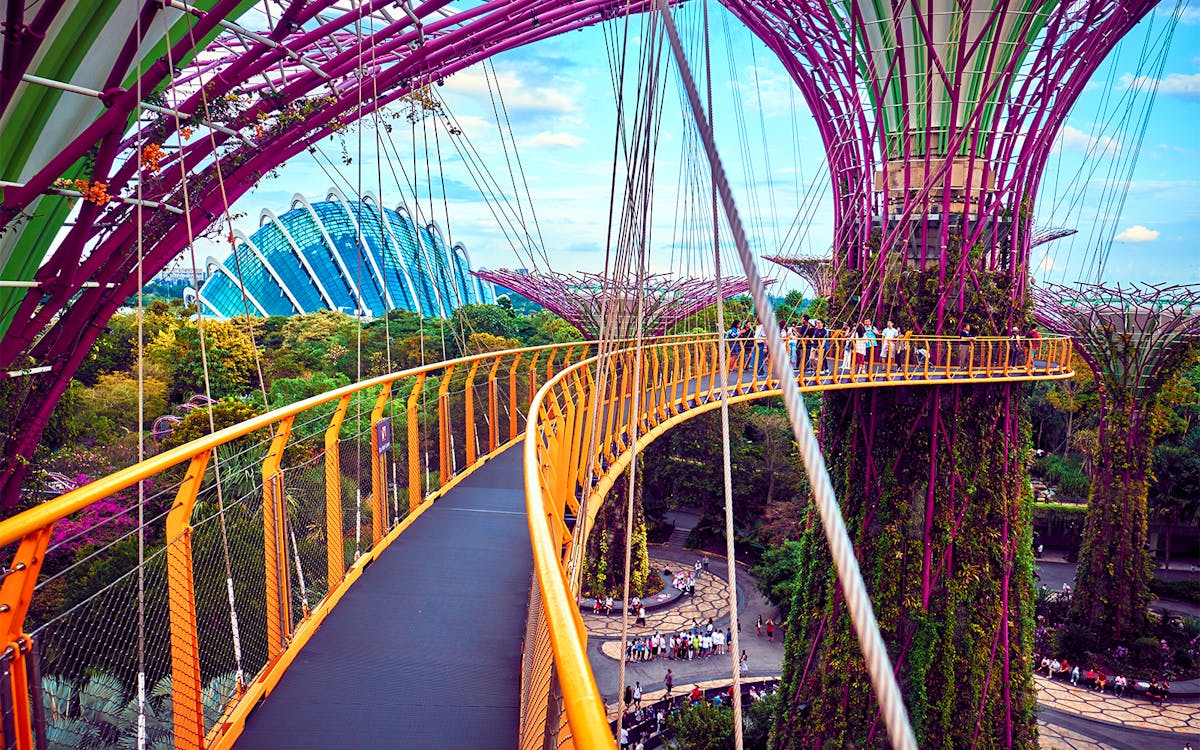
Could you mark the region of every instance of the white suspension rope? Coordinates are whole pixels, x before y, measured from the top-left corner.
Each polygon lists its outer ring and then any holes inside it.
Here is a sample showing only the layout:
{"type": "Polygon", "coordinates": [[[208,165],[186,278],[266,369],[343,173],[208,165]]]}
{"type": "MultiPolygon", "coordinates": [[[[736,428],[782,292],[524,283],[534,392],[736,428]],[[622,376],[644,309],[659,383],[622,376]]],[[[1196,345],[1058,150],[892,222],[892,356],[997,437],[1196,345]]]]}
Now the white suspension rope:
{"type": "Polygon", "coordinates": [[[748,279],[760,321],[765,327],[772,368],[780,384],[784,403],[813,489],[813,493],[850,616],[861,645],[869,674],[892,745],[899,750],[915,750],[917,745],[899,686],[869,598],[820,448],[787,359],[787,348],[780,333],[770,301],[757,270],[713,137],[666,1],[656,0],[656,6],[663,19],[674,57],[685,82],[689,102],[697,127],[700,132],[740,259],[748,279]]]}
{"type": "MultiPolygon", "coordinates": [[[[729,409],[729,393],[727,381],[727,349],[724,338],[725,326],[720,245],[720,228],[716,179],[713,173],[710,180],[717,326],[718,334],[718,387],[720,395],[721,436],[728,595],[731,641],[729,650],[732,676],[732,699],[735,750],[740,750],[744,747],[741,691],[739,622],[737,609],[736,558],[734,531],[729,409]]],[[[710,122],[714,119],[713,112],[711,48],[708,0],[702,3],[704,22],[704,44],[707,104],[710,122]]]]}

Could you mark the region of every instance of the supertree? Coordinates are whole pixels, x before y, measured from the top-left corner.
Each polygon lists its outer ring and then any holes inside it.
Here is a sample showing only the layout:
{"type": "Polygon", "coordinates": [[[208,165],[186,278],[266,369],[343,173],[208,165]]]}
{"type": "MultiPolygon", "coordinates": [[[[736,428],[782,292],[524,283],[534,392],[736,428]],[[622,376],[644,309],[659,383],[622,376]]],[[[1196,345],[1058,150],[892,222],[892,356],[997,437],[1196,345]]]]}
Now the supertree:
{"type": "Polygon", "coordinates": [[[827,300],[833,291],[835,278],[832,257],[801,256],[764,256],[764,260],[773,262],[784,267],[800,276],[808,283],[818,297],[827,300]]]}
{"type": "Polygon", "coordinates": [[[604,315],[609,315],[609,324],[604,333],[607,338],[630,338],[637,334],[638,312],[640,305],[643,335],[661,335],[679,321],[724,299],[745,293],[749,287],[745,278],[732,277],[723,279],[719,296],[713,280],[657,274],[647,275],[641,288],[635,282],[607,279],[601,274],[582,273],[568,274],[550,271],[534,272],[501,269],[472,272],[479,278],[516,292],[556,313],[576,327],[588,339],[600,339],[604,315]]]}
{"type": "MultiPolygon", "coordinates": [[[[981,335],[1006,335],[1028,324],[1028,276],[1035,196],[1052,146],[1073,102],[1107,53],[1154,5],[1153,0],[1079,0],[1016,4],[1005,0],[881,0],[867,4],[819,0],[726,0],[725,4],[779,56],[813,112],[829,164],[833,209],[833,316],[889,319],[922,334],[956,334],[968,322],[981,335]]],[[[1033,601],[1030,506],[1025,468],[1028,424],[1017,384],[991,384],[864,390],[826,396],[820,434],[842,508],[922,747],[1035,747],[1036,729],[1030,664],[1033,601]]],[[[817,522],[802,535],[806,548],[790,616],[779,721],[774,747],[875,746],[884,742],[879,714],[817,522]]]]}
{"type": "Polygon", "coordinates": [[[1150,561],[1147,549],[1147,497],[1154,437],[1151,418],[1163,386],[1193,353],[1200,327],[1200,286],[1078,284],[1074,286],[1040,284],[1033,289],[1036,319],[1046,328],[1071,337],[1079,353],[1095,373],[1100,397],[1101,419],[1084,536],[1076,577],[1078,584],[1072,603],[1072,615],[1096,631],[1119,639],[1136,636],[1144,623],[1149,599],[1150,561]]]}

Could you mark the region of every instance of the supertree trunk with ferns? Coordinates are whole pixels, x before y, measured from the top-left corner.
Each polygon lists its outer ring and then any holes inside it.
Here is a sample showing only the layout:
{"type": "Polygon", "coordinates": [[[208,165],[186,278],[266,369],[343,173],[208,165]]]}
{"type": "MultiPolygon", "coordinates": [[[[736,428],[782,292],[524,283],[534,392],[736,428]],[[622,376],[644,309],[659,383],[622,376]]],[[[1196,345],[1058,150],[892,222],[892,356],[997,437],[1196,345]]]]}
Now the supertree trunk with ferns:
{"type": "MultiPolygon", "coordinates": [[[[1013,3],[1005,0],[848,3],[813,0],[762,3],[730,0],[725,4],[777,53],[811,108],[827,152],[834,206],[833,272],[836,281],[827,318],[836,323],[893,320],[916,334],[957,336],[968,323],[977,337],[974,346],[945,342],[929,353],[937,363],[1006,357],[1001,338],[1029,328],[1029,249],[1041,236],[1033,227],[1034,203],[1043,169],[1072,103],[1111,47],[1155,5],[1151,0],[1013,3]]],[[[922,748],[1037,747],[1031,660],[1033,602],[1030,503],[1026,473],[1027,421],[1018,384],[962,384],[865,390],[825,396],[820,435],[840,502],[922,748]]],[[[774,748],[883,747],[885,732],[823,538],[815,523],[803,539],[809,551],[788,624],[781,708],[772,742],[774,748]]]]}

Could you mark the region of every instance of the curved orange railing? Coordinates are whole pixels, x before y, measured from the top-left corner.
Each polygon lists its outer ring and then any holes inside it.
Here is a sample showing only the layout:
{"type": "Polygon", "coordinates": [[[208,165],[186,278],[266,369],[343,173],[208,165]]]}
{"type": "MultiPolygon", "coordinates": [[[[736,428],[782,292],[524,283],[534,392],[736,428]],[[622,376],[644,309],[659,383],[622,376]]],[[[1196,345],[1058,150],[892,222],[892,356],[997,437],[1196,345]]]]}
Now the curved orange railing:
{"type": "MultiPolygon", "coordinates": [[[[0,573],[0,630],[9,683],[0,688],[14,698],[9,727],[19,748],[31,748],[47,722],[66,732],[80,724],[70,708],[85,682],[104,677],[106,688],[130,696],[135,639],[142,633],[149,671],[166,676],[150,694],[156,721],[179,748],[230,747],[252,707],[273,688],[296,654],[366,566],[439,496],[492,456],[526,436],[526,471],[537,587],[533,587],[522,677],[522,745],[549,731],[591,747],[612,745],[582,645],[586,638],[574,601],[579,555],[597,508],[638,442],[644,444],[676,422],[717,404],[714,374],[720,338],[709,336],[662,337],[643,344],[639,394],[632,392],[637,353],[632,342],[566,343],[470,356],[366,380],[262,415],[175,448],[0,522],[0,545],[12,551],[12,564],[0,573]],[[128,562],[134,501],[124,495],[144,489],[149,543],[145,563],[128,562]],[[91,520],[102,532],[98,541],[86,536],[96,529],[62,522],[105,501],[118,501],[111,517],[91,520]],[[234,598],[241,630],[239,647],[227,613],[234,598]],[[138,586],[147,612],[145,629],[136,627],[138,586]],[[567,510],[584,521],[569,527],[567,510]],[[597,373],[599,355],[611,366],[597,373]],[[94,592],[96,576],[108,584],[94,592]],[[249,678],[234,673],[235,660],[249,678]]],[[[1069,341],[1042,338],[1037,356],[1015,361],[1024,344],[983,338],[971,343],[933,338],[909,341],[903,358],[865,368],[861,374],[816,374],[805,387],[811,390],[941,382],[951,378],[1000,381],[1069,377],[1069,341]]],[[[732,384],[735,399],[755,398],[773,393],[771,381],[751,375],[732,384]]],[[[127,738],[137,727],[123,725],[104,730],[127,738]]]]}
{"type": "MultiPolygon", "coordinates": [[[[520,746],[524,748],[562,747],[613,748],[614,739],[586,652],[587,634],[576,603],[587,537],[604,497],[637,450],[677,423],[720,406],[717,337],[682,342],[652,342],[638,349],[624,348],[568,366],[543,386],[532,402],[523,451],[527,502],[536,584],[531,601],[523,659],[520,746]],[[632,387],[635,371],[640,388],[635,396],[632,387]]],[[[1029,381],[1070,377],[1071,340],[1062,337],[969,339],[909,336],[892,344],[889,357],[865,358],[861,370],[853,364],[843,368],[844,347],[855,341],[843,339],[797,341],[800,352],[814,345],[813,373],[800,379],[802,392],[874,387],[1029,381]]],[[[731,402],[779,395],[778,382],[748,366],[746,355],[732,358],[728,387],[731,402]]],[[[724,342],[731,352],[755,348],[752,341],[724,342]]]]}
{"type": "MultiPolygon", "coordinates": [[[[522,435],[523,418],[539,385],[561,368],[596,353],[595,343],[572,342],[463,357],[373,378],[278,409],[169,450],[0,522],[0,546],[16,547],[0,588],[0,636],[8,650],[11,695],[15,696],[12,728],[20,747],[30,747],[48,721],[57,730],[71,727],[70,696],[99,673],[131,696],[134,677],[119,659],[136,664],[130,639],[137,627],[129,591],[138,569],[121,565],[120,541],[130,539],[131,495],[142,481],[155,483],[146,493],[151,540],[144,569],[147,659],[169,676],[170,703],[161,702],[159,712],[178,748],[229,747],[238,734],[250,708],[270,691],[300,648],[365,567],[441,493],[522,435]],[[79,538],[52,538],[56,525],[101,501],[119,498],[127,511],[100,523],[101,529],[122,527],[97,548],[71,552],[79,538]],[[73,607],[45,617],[45,602],[64,595],[51,584],[84,575],[87,566],[111,558],[113,583],[73,607]],[[202,683],[215,672],[234,672],[232,627],[223,612],[227,589],[240,591],[237,601],[242,665],[251,678],[202,683]],[[221,463],[223,499],[216,498],[215,463],[221,463]],[[220,553],[233,554],[228,583],[220,553]],[[352,508],[343,505],[357,496],[354,521],[344,520],[352,508]],[[125,644],[118,655],[106,653],[115,647],[104,639],[125,644]],[[40,622],[25,623],[32,604],[40,622]],[[227,511],[218,518],[212,507],[222,501],[227,511]],[[51,687],[46,701],[39,696],[42,682],[51,687]],[[198,610],[210,629],[197,628],[198,610]]],[[[136,731],[135,726],[109,728],[122,737],[136,731]]]]}

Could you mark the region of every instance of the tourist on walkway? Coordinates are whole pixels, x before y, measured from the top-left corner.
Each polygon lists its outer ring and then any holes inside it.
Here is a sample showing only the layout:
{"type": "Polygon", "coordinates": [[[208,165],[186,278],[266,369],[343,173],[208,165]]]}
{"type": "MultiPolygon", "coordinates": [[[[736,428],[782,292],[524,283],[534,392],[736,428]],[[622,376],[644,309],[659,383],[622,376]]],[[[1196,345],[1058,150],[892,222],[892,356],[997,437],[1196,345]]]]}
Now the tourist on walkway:
{"type": "Polygon", "coordinates": [[[760,613],[757,618],[756,627],[756,637],[762,637],[763,619],[760,613]]]}
{"type": "Polygon", "coordinates": [[[748,656],[747,651],[743,650],[739,660],[739,674],[744,675],[748,673],[748,656]]]}
{"type": "Polygon", "coordinates": [[[639,681],[637,681],[633,690],[633,700],[634,706],[640,708],[643,691],[639,681]]]}
{"type": "Polygon", "coordinates": [[[666,688],[666,695],[669,697],[672,693],[674,682],[674,678],[672,670],[668,667],[664,679],[664,684],[666,688]]]}
{"type": "Polygon", "coordinates": [[[759,379],[766,375],[768,366],[767,364],[768,352],[766,344],[766,337],[765,328],[760,321],[755,330],[754,336],[755,342],[756,366],[755,370],[759,379]]]}
{"type": "Polygon", "coordinates": [[[772,642],[774,641],[774,633],[775,625],[772,619],[768,619],[766,622],[766,629],[769,641],[772,642]]]}
{"type": "Polygon", "coordinates": [[[606,596],[605,599],[604,604],[606,612],[605,611],[606,615],[611,615],[614,602],[612,596],[606,596]]]}
{"type": "Polygon", "coordinates": [[[881,352],[881,357],[889,370],[893,368],[896,354],[895,340],[899,336],[900,332],[895,326],[892,320],[888,320],[886,325],[881,334],[882,341],[881,352]]]}

